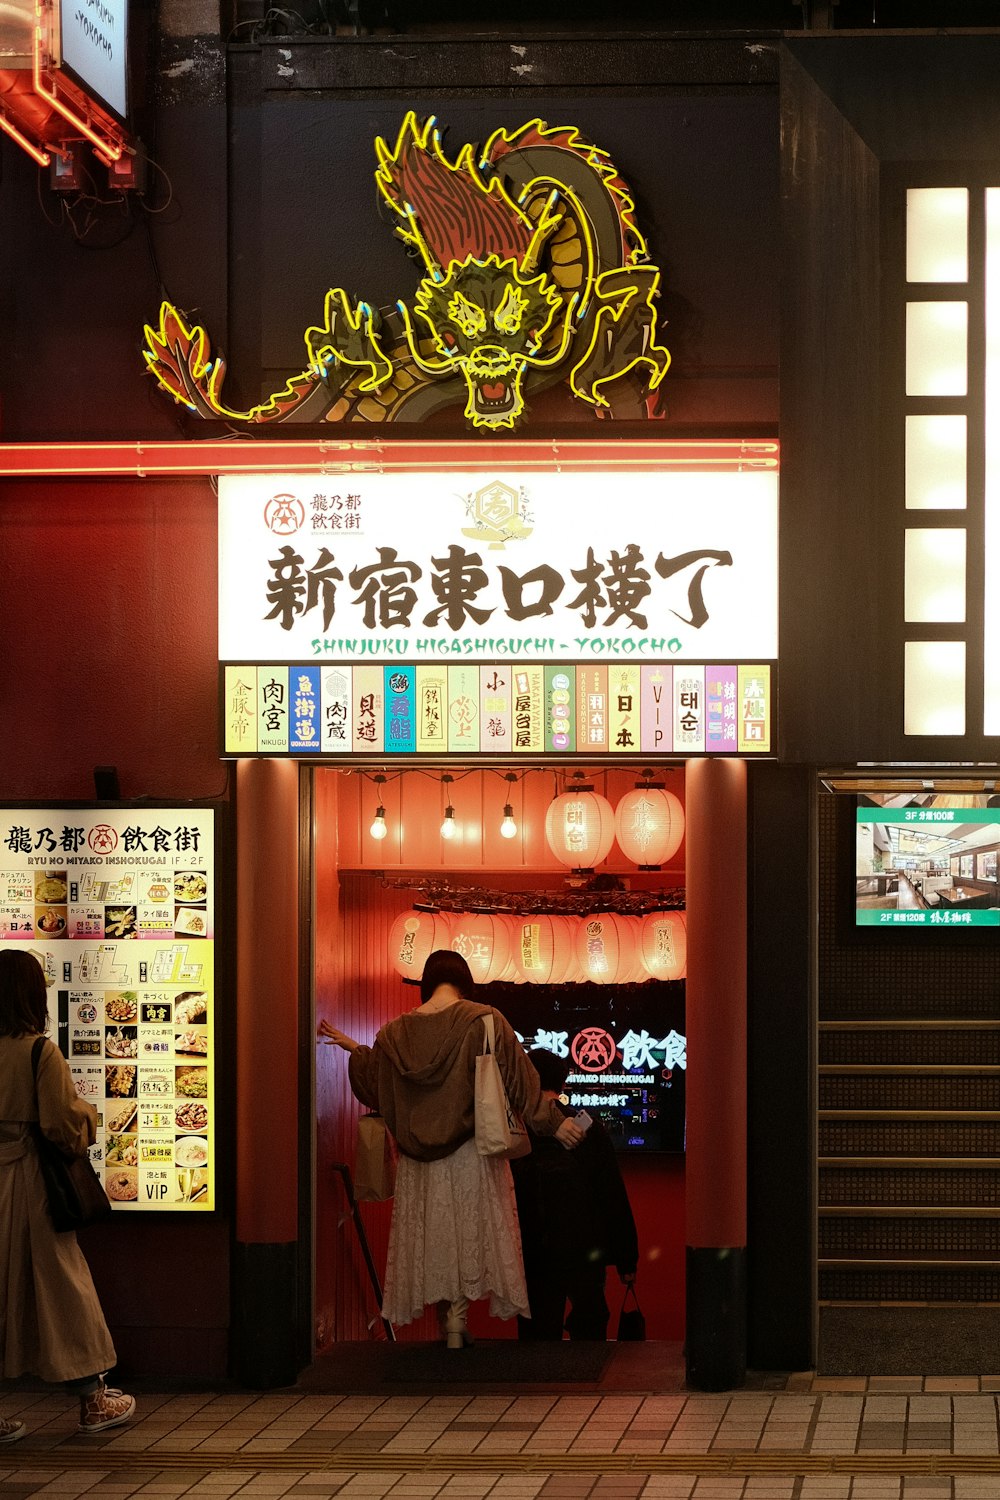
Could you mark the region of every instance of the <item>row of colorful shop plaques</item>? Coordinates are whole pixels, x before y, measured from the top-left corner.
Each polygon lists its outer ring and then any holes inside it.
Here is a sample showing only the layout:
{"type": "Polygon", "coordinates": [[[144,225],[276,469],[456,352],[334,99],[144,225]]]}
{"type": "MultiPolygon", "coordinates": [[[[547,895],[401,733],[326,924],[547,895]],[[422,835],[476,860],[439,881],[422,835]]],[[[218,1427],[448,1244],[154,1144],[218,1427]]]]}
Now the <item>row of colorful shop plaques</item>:
{"type": "Polygon", "coordinates": [[[221,685],[223,755],[289,755],[345,758],[450,754],[496,757],[526,755],[626,757],[645,754],[759,756],[771,753],[773,707],[772,670],[769,664],[616,663],[612,665],[527,663],[396,664],[321,663],[302,664],[223,664],[221,685]]]}

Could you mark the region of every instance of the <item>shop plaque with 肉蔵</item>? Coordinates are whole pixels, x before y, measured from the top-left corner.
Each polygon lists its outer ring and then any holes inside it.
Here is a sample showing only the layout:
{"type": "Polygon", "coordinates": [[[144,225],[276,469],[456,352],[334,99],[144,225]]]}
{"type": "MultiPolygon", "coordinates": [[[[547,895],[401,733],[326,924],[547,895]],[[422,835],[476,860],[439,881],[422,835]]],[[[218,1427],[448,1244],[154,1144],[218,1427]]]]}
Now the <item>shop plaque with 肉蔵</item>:
{"type": "Polygon", "coordinates": [[[408,756],[432,755],[497,756],[759,755],[771,753],[777,638],[777,475],[771,470],[637,472],[589,469],[583,472],[457,473],[221,476],[219,483],[219,632],[222,750],[225,755],[408,756]]]}
{"type": "Polygon", "coordinates": [[[40,963],[48,986],[48,1030],[66,1057],[77,1092],[98,1111],[98,1136],[90,1154],[116,1210],[212,1210],[216,1205],[214,1078],[215,826],[211,808],[5,808],[0,846],[0,948],[26,948],[40,963]]]}

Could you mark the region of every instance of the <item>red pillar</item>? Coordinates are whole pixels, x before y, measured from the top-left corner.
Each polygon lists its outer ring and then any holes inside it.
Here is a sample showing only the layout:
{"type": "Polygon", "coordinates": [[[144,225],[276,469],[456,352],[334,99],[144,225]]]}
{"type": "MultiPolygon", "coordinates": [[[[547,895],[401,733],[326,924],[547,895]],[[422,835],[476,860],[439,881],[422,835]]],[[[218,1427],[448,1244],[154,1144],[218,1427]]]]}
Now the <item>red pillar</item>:
{"type": "Polygon", "coordinates": [[[299,771],[294,761],[262,759],[238,761],[236,808],[237,933],[236,1101],[237,1149],[235,1280],[233,1343],[234,1373],[246,1384],[261,1388],[292,1383],[298,1374],[297,1337],[299,948],[299,771]]]}
{"type": "Polygon", "coordinates": [[[687,1261],[687,1381],[694,1389],[719,1390],[742,1384],[746,1368],[746,1257],[747,1089],[747,795],[745,762],[708,758],[686,764],[686,871],[688,966],[686,989],[687,1069],[687,1154],[686,1177],[687,1261]]]}

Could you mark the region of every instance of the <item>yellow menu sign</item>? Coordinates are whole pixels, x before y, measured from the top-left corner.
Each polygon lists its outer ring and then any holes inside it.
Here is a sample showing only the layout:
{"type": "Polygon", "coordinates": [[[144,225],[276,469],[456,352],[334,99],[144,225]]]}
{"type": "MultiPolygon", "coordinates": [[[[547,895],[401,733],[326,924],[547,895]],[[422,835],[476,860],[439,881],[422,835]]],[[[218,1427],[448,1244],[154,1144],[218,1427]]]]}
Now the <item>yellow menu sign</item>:
{"type": "Polygon", "coordinates": [[[206,1211],[214,1208],[217,1125],[215,1114],[215,812],[202,807],[141,808],[0,809],[0,947],[24,947],[37,958],[45,974],[49,996],[49,1031],[67,1059],[78,1093],[99,1111],[98,1137],[90,1155],[116,1211],[206,1211]]]}

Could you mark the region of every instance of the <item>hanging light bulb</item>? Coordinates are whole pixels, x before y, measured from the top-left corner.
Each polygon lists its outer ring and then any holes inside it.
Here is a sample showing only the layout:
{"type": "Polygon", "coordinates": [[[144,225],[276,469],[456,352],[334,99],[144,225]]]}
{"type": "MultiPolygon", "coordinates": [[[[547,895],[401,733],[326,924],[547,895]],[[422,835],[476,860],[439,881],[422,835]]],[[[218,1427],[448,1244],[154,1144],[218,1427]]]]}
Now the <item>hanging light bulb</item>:
{"type": "Polygon", "coordinates": [[[388,832],[385,817],[385,809],[381,799],[381,787],[384,783],[386,778],[382,775],[376,775],[374,779],[378,790],[379,799],[374,818],[369,828],[370,836],[379,842],[386,837],[388,832]]]}
{"type": "MultiPolygon", "coordinates": [[[[445,808],[443,819],[440,830],[440,834],[443,839],[450,841],[456,837],[457,829],[455,821],[455,811],[449,796],[449,800],[445,808]]],[[[449,774],[445,773],[441,779],[443,787],[449,785],[453,779],[449,774]]]]}
{"type": "MultiPolygon", "coordinates": [[[[506,839],[513,839],[517,834],[517,825],[514,817],[512,803],[508,801],[504,803],[503,816],[499,830],[502,837],[506,839]]],[[[508,783],[516,783],[516,773],[507,772],[505,778],[508,783]]]]}

